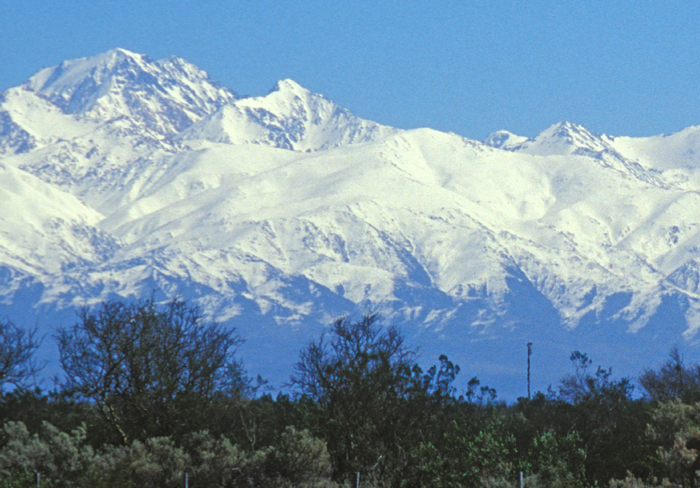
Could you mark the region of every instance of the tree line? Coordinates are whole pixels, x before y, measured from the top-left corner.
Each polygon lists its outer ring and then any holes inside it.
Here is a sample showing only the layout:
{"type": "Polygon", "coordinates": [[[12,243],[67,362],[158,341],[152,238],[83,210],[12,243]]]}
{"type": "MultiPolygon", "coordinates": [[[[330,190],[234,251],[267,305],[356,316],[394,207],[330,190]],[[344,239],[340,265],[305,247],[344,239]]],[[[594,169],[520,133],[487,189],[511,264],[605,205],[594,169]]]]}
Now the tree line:
{"type": "Polygon", "coordinates": [[[243,340],[235,330],[204,320],[199,308],[180,300],[158,305],[152,299],[138,302],[105,301],[99,307],[79,309],[75,324],[57,330],[62,376],[49,391],[31,384],[41,367],[35,354],[40,342],[36,330],[20,328],[8,320],[0,320],[0,414],[4,423],[0,435],[0,487],[176,487],[186,475],[190,487],[338,487],[359,485],[365,487],[516,487],[522,482],[527,487],[700,487],[700,365],[687,363],[675,348],[665,363],[640,374],[641,395],[634,395],[631,378],[615,378],[611,370],[595,365],[584,352],[571,353],[572,368],[556,386],[509,404],[497,400],[496,391],[472,378],[462,392],[454,386],[461,369],[444,355],[427,370],[418,365],[417,354],[394,325],[383,325],[377,314],[338,319],[324,334],[301,350],[290,381],[289,392],[271,395],[263,379],[249,377],[235,351],[243,340]]]}

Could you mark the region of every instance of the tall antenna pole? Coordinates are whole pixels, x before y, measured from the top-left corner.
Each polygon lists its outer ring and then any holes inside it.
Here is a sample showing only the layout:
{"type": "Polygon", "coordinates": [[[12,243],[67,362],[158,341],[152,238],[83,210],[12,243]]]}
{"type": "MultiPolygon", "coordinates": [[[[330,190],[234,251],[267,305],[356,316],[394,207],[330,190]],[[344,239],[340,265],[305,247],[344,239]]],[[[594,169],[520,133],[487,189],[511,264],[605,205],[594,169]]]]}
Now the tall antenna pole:
{"type": "Polygon", "coordinates": [[[533,343],[528,341],[527,346],[528,351],[527,364],[527,387],[528,401],[531,397],[530,382],[530,358],[532,354],[532,349],[533,343]]]}

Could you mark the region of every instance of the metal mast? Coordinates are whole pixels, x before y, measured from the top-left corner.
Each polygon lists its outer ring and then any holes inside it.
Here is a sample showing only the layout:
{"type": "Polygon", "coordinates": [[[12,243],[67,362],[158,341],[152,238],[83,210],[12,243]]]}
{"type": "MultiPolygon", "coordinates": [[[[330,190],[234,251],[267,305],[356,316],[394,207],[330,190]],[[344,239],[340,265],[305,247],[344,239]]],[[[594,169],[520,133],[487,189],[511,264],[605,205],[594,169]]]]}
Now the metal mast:
{"type": "Polygon", "coordinates": [[[532,349],[533,343],[528,341],[527,346],[528,351],[527,364],[527,391],[528,399],[532,398],[531,397],[530,380],[530,358],[532,354],[532,349]]]}

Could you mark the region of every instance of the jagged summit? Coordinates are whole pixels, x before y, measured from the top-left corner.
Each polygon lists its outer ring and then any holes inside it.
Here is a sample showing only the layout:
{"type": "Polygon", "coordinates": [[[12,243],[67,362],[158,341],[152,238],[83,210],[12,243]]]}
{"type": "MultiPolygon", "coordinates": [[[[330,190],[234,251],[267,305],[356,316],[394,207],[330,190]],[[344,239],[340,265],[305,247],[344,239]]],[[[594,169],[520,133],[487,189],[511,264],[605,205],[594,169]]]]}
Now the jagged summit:
{"type": "Polygon", "coordinates": [[[288,78],[277,81],[273,87],[268,93],[268,95],[277,92],[288,92],[300,94],[307,95],[307,96],[313,94],[309,90],[303,87],[295,81],[288,78]]]}
{"type": "Polygon", "coordinates": [[[593,133],[581,125],[565,121],[553,125],[546,129],[534,139],[533,145],[565,146],[570,147],[575,150],[583,148],[591,150],[599,150],[603,148],[602,139],[600,135],[593,133]]]}
{"type": "Polygon", "coordinates": [[[496,132],[488,136],[484,142],[488,145],[512,151],[521,151],[531,154],[542,155],[570,155],[579,151],[599,152],[610,148],[605,136],[596,135],[580,125],[565,121],[554,124],[540,133],[535,138],[530,139],[515,135],[505,131],[496,132]]]}
{"type": "MultiPolygon", "coordinates": [[[[105,121],[120,119],[132,124],[135,129],[145,129],[153,135],[169,136],[181,131],[196,121],[237,98],[236,94],[212,81],[205,72],[179,58],[173,57],[156,62],[147,56],[122,49],[115,49],[96,56],[63,62],[57,66],[40,71],[26,82],[26,88],[41,95],[68,114],[78,115],[88,120],[105,121]]],[[[120,133],[130,132],[123,128],[120,133]]]]}
{"type": "Polygon", "coordinates": [[[373,141],[396,132],[396,130],[358,117],[321,95],[312,92],[289,78],[277,82],[272,90],[265,97],[251,97],[238,100],[224,107],[219,111],[192,127],[183,137],[188,140],[199,139],[231,144],[261,144],[296,151],[317,151],[346,145],[373,141]]]}
{"type": "MultiPolygon", "coordinates": [[[[501,130],[484,141],[495,150],[458,136],[427,129],[403,131],[360,118],[329,99],[284,78],[265,96],[242,98],[211,80],[205,72],[176,56],[158,61],[119,48],[97,56],[69,61],[41,72],[0,96],[0,286],[0,316],[25,309],[50,322],[70,307],[114,297],[179,296],[196,302],[211,316],[233,326],[250,339],[246,346],[261,363],[293,363],[298,347],[334,317],[376,309],[425,345],[426,354],[447,353],[461,363],[479,354],[478,363],[515,378],[514,344],[544,341],[566,362],[569,351],[587,346],[571,343],[587,336],[590,344],[614,340],[615,352],[598,360],[625,374],[618,348],[645,353],[698,335],[700,311],[698,251],[700,247],[700,128],[689,128],[674,135],[645,138],[608,137],[564,121],[529,139],[501,130]]],[[[265,377],[270,371],[250,365],[265,377]]],[[[479,373],[490,383],[502,383],[479,373]]]]}
{"type": "Polygon", "coordinates": [[[92,107],[98,98],[108,92],[112,84],[122,82],[131,82],[138,78],[137,73],[144,73],[148,71],[148,65],[154,63],[145,56],[118,48],[95,56],[73,60],[65,61],[54,67],[44,69],[32,77],[25,84],[30,90],[40,93],[68,113],[79,113],[87,111],[92,107]],[[131,78],[119,80],[119,77],[125,78],[129,73],[137,74],[131,78]]]}
{"type": "Polygon", "coordinates": [[[582,156],[595,159],[601,164],[614,169],[626,175],[656,186],[662,186],[666,184],[659,176],[650,161],[644,161],[634,149],[641,139],[633,139],[633,142],[625,144],[628,139],[623,138],[619,140],[613,137],[594,133],[581,125],[565,121],[554,124],[540,133],[534,138],[526,138],[514,135],[506,131],[502,131],[491,134],[485,141],[487,145],[513,152],[519,152],[536,156],[582,156]]]}

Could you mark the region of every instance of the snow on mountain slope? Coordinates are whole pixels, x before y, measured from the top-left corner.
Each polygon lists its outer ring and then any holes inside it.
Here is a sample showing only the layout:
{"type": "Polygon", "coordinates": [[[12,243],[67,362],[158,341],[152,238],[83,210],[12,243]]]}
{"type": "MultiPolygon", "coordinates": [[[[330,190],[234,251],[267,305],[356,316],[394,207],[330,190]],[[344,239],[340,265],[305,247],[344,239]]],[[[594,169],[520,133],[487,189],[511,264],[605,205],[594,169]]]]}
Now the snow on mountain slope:
{"type": "Polygon", "coordinates": [[[123,49],[116,49],[97,56],[64,62],[58,66],[42,70],[27,81],[26,87],[44,97],[66,113],[79,115],[82,119],[108,122],[114,119],[126,117],[135,123],[136,127],[161,136],[168,136],[179,132],[219,107],[236,99],[235,93],[216,84],[209,79],[207,74],[182,59],[174,57],[156,62],[143,55],[133,53],[123,49]]]}
{"type": "Polygon", "coordinates": [[[515,152],[522,152],[538,156],[547,156],[551,155],[572,156],[576,155],[585,156],[598,160],[600,164],[605,165],[646,182],[662,186],[667,184],[654,169],[642,164],[635,158],[630,158],[618,151],[611,136],[594,134],[582,126],[568,122],[561,122],[550,127],[533,139],[524,138],[502,131],[491,134],[485,141],[486,145],[515,152]]]}
{"type": "Polygon", "coordinates": [[[697,172],[700,167],[700,126],[694,126],[682,130],[674,134],[640,138],[624,137],[616,137],[611,139],[611,145],[618,151],[630,159],[635,160],[646,166],[661,170],[689,170],[697,172]]]}
{"type": "Polygon", "coordinates": [[[241,99],[225,107],[194,126],[183,135],[185,139],[201,139],[232,144],[262,144],[285,149],[300,151],[316,151],[355,143],[368,142],[392,133],[397,130],[361,119],[322,96],[309,91],[292,80],[287,79],[279,82],[267,96],[241,99]]]}
{"type": "Polygon", "coordinates": [[[0,155],[27,152],[38,147],[64,140],[68,140],[93,131],[97,128],[97,124],[80,122],[36,93],[24,87],[17,87],[6,91],[0,98],[0,119],[2,123],[0,127],[0,155]]]}
{"type": "MultiPolygon", "coordinates": [[[[558,309],[567,323],[576,325],[577,311],[584,302],[584,297],[593,286],[605,283],[613,289],[629,287],[629,275],[635,273],[638,288],[657,288],[664,276],[617,244],[632,231],[656,216],[657,208],[652,202],[669,193],[675,198],[683,194],[679,191],[673,193],[624,175],[587,157],[532,157],[493,150],[471,143],[449,144],[443,134],[442,140],[421,138],[416,145],[421,148],[422,157],[441,175],[442,187],[450,192],[455,210],[466,212],[484,227],[489,227],[500,249],[506,250],[514,262],[528,270],[526,274],[549,300],[558,304],[558,309]],[[611,217],[611,208],[624,211],[624,221],[611,217]]],[[[468,261],[473,253],[466,247],[462,261],[468,261]]],[[[461,276],[462,283],[470,282],[468,277],[461,276]]],[[[406,161],[408,157],[401,155],[398,159],[406,161]]],[[[426,208],[423,201],[418,208],[426,208]]]]}
{"type": "Polygon", "coordinates": [[[528,141],[528,137],[519,136],[507,131],[503,130],[492,133],[484,140],[484,144],[495,148],[507,150],[513,150],[520,146],[524,142],[528,141]]]}
{"type": "Polygon", "coordinates": [[[211,81],[206,73],[181,59],[175,57],[157,62],[122,49],[117,49],[94,57],[62,62],[59,66],[40,71],[20,87],[7,90],[0,100],[0,149],[9,157],[6,161],[72,193],[102,212],[131,199],[142,181],[154,172],[152,160],[164,161],[178,149],[170,139],[192,124],[238,98],[235,93],[211,81]]]}
{"type": "MultiPolygon", "coordinates": [[[[628,272],[647,288],[657,288],[665,276],[651,262],[639,264],[633,237],[661,212],[655,201],[667,206],[684,195],[682,191],[670,192],[627,177],[584,156],[539,158],[495,150],[455,136],[428,130],[402,132],[379,142],[318,153],[293,153],[257,146],[217,145],[177,164],[142,197],[105,220],[102,227],[129,244],[129,256],[152,252],[167,242],[189,256],[216,249],[239,256],[252,256],[287,274],[301,275],[332,290],[343,289],[343,295],[356,303],[397,301],[396,283],[437,290],[453,298],[487,288],[493,296],[506,293],[505,269],[510,261],[533,260],[533,280],[543,274],[568,285],[579,283],[564,297],[556,296],[557,289],[542,290],[549,299],[561,303],[561,311],[572,327],[585,296],[596,283],[606,283],[612,289],[629,287],[628,272]],[[610,207],[626,209],[624,223],[610,219],[610,207]],[[572,253],[578,258],[568,264],[572,253]],[[251,169],[250,160],[259,163],[251,169]]],[[[662,260],[669,246],[656,251],[662,260]]],[[[594,306],[603,306],[604,294],[594,306]]]]}
{"type": "MultiPolygon", "coordinates": [[[[267,96],[241,99],[178,57],[158,62],[121,49],[70,62],[43,71],[0,96],[0,312],[20,306],[60,309],[111,297],[182,296],[202,305],[207,313],[242,329],[252,349],[261,348],[292,361],[297,347],[334,317],[372,309],[407,327],[432,353],[471,350],[480,365],[500,372],[505,346],[535,339],[568,358],[567,346],[584,340],[603,351],[607,344],[641,344],[634,354],[645,354],[652,345],[668,347],[683,337],[692,341],[700,326],[700,221],[697,217],[700,182],[694,157],[696,128],[673,135],[638,139],[597,135],[576,124],[559,123],[530,140],[501,130],[482,143],[428,129],[402,131],[364,120],[290,80],[282,80],[267,96]]],[[[511,364],[504,375],[514,382],[519,370],[511,364]]],[[[621,360],[611,345],[607,358],[621,360]]]]}
{"type": "Polygon", "coordinates": [[[65,62],[58,66],[42,70],[21,87],[7,91],[0,103],[0,148],[6,147],[7,162],[25,170],[74,194],[103,213],[134,201],[154,178],[159,178],[179,154],[205,148],[208,140],[230,144],[252,143],[301,151],[314,150],[370,141],[397,131],[359,118],[330,101],[301,87],[291,80],[280,81],[271,93],[265,97],[236,100],[235,94],[211,81],[204,72],[178,58],[154,62],[144,56],[118,49],[95,57],[65,62]]]}
{"type": "Polygon", "coordinates": [[[542,156],[553,155],[566,155],[586,153],[597,153],[611,149],[603,138],[597,136],[581,126],[567,122],[561,122],[550,127],[541,133],[534,139],[530,139],[503,147],[505,149],[515,151],[522,151],[530,154],[542,156]]]}
{"type": "Polygon", "coordinates": [[[621,170],[629,172],[642,179],[659,184],[682,184],[692,180],[692,185],[697,185],[699,181],[697,176],[700,165],[700,127],[689,127],[673,134],[649,137],[616,137],[594,134],[581,126],[567,122],[563,122],[554,125],[542,132],[535,139],[527,139],[502,131],[491,134],[484,142],[489,145],[511,151],[520,151],[535,155],[566,154],[586,155],[596,158],[621,170]],[[661,172],[665,172],[663,182],[660,177],[661,172]]]}
{"type": "Polygon", "coordinates": [[[115,239],[96,228],[103,216],[83,204],[73,196],[60,191],[25,172],[0,164],[0,260],[0,266],[11,268],[19,272],[49,280],[54,279],[68,268],[102,261],[109,256],[117,244],[115,239]]]}

